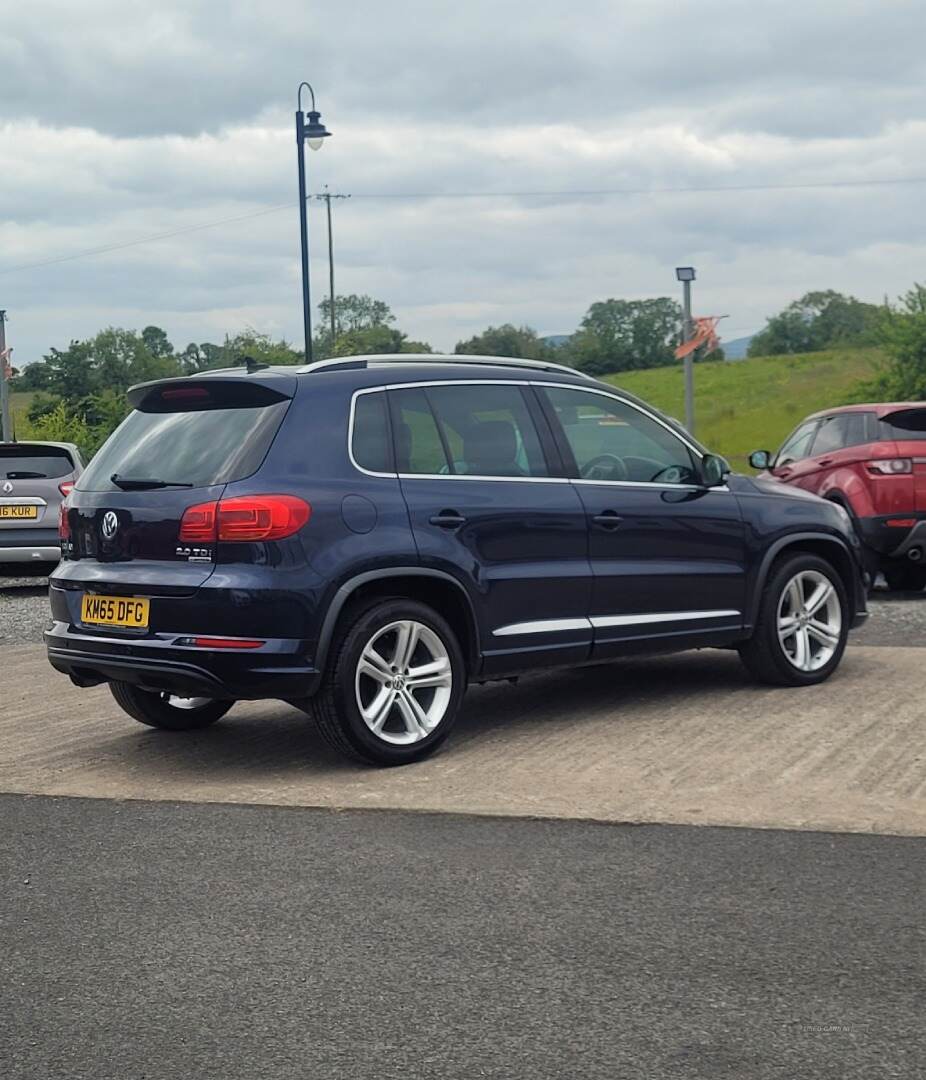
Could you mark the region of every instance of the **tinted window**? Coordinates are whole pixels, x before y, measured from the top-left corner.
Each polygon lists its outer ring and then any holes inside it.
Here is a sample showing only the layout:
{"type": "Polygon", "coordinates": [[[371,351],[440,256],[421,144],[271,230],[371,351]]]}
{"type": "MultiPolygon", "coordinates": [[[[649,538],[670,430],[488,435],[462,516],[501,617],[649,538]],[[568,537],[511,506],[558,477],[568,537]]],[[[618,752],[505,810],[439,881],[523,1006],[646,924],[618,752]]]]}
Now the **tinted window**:
{"type": "Polygon", "coordinates": [[[602,395],[568,389],[547,389],[546,393],[558,417],[574,456],[580,477],[600,480],[667,483],[693,483],[697,475],[691,453],[682,441],[660,423],[631,405],[602,395]]]}
{"type": "Polygon", "coordinates": [[[868,414],[861,412],[851,412],[825,418],[820,425],[813,443],[812,453],[815,456],[862,444],[868,441],[866,433],[866,418],[868,414]]]}
{"type": "Polygon", "coordinates": [[[74,464],[66,451],[55,448],[49,448],[49,452],[45,453],[36,448],[23,446],[22,448],[0,447],[0,479],[56,479],[70,474],[74,469],[74,464]]]}
{"type": "Polygon", "coordinates": [[[549,475],[541,444],[524,397],[519,386],[483,384],[479,385],[454,385],[428,388],[427,394],[447,445],[451,460],[451,470],[454,474],[463,475],[520,477],[549,475]]]}
{"type": "Polygon", "coordinates": [[[780,466],[803,459],[808,455],[811,442],[817,426],[817,421],[812,421],[800,426],[781,447],[775,460],[775,467],[780,466]]]}
{"type": "Polygon", "coordinates": [[[438,429],[426,395],[423,390],[418,388],[389,392],[392,403],[396,464],[398,472],[424,474],[445,474],[449,472],[449,466],[438,429]]]}
{"type": "Polygon", "coordinates": [[[115,473],[125,478],[155,479],[201,487],[241,480],[255,472],[262,462],[285,414],[289,400],[248,408],[215,408],[151,412],[133,411],[110,437],[82,475],[77,486],[81,490],[106,491],[118,489],[109,478],[115,473]]]}
{"type": "Polygon", "coordinates": [[[387,472],[392,471],[391,455],[389,445],[385,392],[361,394],[355,399],[352,439],[352,452],[355,462],[362,468],[375,472],[387,472]]]}
{"type": "Polygon", "coordinates": [[[880,421],[880,439],[885,440],[896,440],[901,441],[926,440],[926,409],[906,409],[891,414],[880,421]]]}

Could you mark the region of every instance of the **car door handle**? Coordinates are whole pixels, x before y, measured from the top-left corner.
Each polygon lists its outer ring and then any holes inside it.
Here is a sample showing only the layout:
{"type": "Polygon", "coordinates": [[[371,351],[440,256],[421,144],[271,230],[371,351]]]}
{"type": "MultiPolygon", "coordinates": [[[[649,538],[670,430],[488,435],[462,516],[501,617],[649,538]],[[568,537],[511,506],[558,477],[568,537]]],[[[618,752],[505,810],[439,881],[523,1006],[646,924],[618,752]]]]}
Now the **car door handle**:
{"type": "Polygon", "coordinates": [[[430,524],[442,528],[453,529],[458,528],[466,523],[466,518],[454,510],[448,509],[444,509],[439,513],[430,517],[429,520],[430,524]]]}
{"type": "Polygon", "coordinates": [[[617,529],[624,519],[613,510],[606,510],[593,516],[593,520],[596,524],[605,529],[617,529]]]}
{"type": "Polygon", "coordinates": [[[832,464],[832,458],[822,458],[817,460],[817,464],[822,467],[826,467],[832,464]]]}

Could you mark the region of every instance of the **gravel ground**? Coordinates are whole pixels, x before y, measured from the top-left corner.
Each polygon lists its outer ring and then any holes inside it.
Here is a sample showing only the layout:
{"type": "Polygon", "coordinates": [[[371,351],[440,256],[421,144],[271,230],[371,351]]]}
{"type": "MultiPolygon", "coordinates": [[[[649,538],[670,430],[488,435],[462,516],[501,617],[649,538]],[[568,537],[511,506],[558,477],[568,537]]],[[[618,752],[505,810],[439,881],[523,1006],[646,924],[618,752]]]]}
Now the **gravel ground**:
{"type": "MultiPolygon", "coordinates": [[[[851,643],[856,645],[893,646],[926,646],[926,593],[891,593],[876,589],[869,601],[871,616],[866,626],[852,635],[851,643]]],[[[48,616],[47,579],[34,577],[21,579],[0,578],[0,641],[12,644],[40,643],[43,628],[48,616]]]]}

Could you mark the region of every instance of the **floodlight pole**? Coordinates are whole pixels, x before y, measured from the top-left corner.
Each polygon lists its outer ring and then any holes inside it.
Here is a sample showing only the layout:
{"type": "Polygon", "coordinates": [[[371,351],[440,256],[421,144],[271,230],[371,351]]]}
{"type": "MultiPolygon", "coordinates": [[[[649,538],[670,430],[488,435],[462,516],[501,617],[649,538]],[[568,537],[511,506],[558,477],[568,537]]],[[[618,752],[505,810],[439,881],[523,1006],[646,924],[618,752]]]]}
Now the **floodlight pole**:
{"type": "Polygon", "coordinates": [[[10,408],[9,386],[6,373],[8,363],[5,334],[6,310],[0,310],[0,440],[5,441],[13,441],[13,435],[10,408]]]}

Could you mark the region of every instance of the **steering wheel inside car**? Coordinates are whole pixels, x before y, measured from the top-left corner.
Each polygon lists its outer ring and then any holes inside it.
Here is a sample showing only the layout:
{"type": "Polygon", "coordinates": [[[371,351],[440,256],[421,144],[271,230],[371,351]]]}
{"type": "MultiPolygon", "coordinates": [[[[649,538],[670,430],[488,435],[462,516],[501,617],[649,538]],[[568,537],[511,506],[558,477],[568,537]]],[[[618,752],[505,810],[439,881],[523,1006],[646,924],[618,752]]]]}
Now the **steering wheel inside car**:
{"type": "Polygon", "coordinates": [[[649,482],[656,483],[679,484],[690,482],[691,478],[690,471],[680,466],[675,465],[671,465],[661,469],[653,476],[649,482]]]}
{"type": "Polygon", "coordinates": [[[623,461],[615,455],[608,453],[603,453],[588,461],[581,469],[581,475],[584,479],[617,481],[628,480],[628,471],[623,461]]]}

